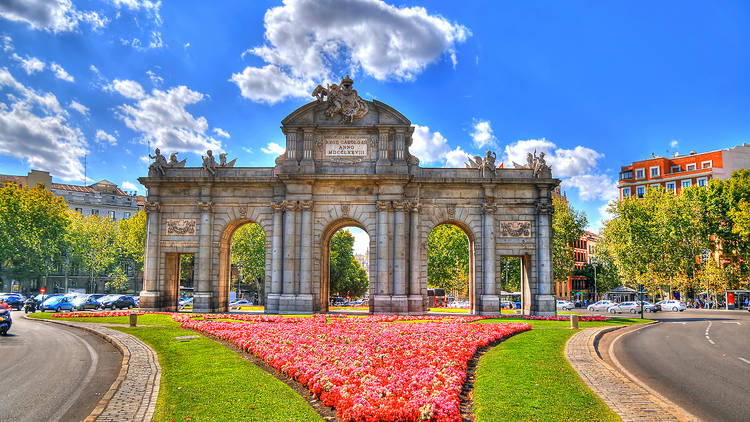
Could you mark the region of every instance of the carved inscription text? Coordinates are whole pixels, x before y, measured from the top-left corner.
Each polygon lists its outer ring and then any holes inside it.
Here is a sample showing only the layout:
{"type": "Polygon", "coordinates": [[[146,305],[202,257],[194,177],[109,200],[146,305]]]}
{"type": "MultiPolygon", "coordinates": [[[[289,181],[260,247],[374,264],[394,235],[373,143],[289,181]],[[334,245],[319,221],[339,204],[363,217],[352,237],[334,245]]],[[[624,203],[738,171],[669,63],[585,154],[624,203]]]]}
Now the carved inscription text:
{"type": "Polygon", "coordinates": [[[359,136],[338,135],[325,137],[325,155],[329,157],[366,157],[368,153],[368,146],[369,140],[367,137],[359,136]]]}

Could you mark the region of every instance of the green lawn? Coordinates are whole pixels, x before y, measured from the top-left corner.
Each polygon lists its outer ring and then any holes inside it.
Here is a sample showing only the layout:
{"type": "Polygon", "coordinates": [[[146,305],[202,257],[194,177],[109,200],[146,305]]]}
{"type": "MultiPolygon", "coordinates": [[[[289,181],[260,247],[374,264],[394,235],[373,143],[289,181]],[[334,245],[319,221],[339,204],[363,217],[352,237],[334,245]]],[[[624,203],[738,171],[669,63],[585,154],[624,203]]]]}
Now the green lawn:
{"type": "MultiPolygon", "coordinates": [[[[148,344],[157,352],[162,371],[160,389],[153,421],[246,421],[250,420],[279,421],[317,421],[322,420],[312,407],[290,387],[273,377],[232,350],[219,343],[202,336],[186,341],[177,341],[174,337],[196,335],[194,331],[179,328],[168,315],[139,315],[139,323],[161,325],[165,327],[116,327],[115,329],[134,335],[148,344]]],[[[91,318],[61,318],[67,320],[103,323],[127,323],[127,317],[95,317],[91,318]]],[[[33,317],[51,319],[51,314],[36,313],[33,317]]]]}
{"type": "MultiPolygon", "coordinates": [[[[570,321],[533,320],[526,320],[519,318],[514,318],[506,317],[504,318],[491,318],[478,321],[475,323],[517,322],[530,323],[533,328],[570,328],[570,321]]],[[[625,325],[642,323],[646,323],[652,321],[647,319],[642,320],[634,318],[618,318],[607,321],[593,321],[589,322],[579,321],[579,328],[625,325]]]]}

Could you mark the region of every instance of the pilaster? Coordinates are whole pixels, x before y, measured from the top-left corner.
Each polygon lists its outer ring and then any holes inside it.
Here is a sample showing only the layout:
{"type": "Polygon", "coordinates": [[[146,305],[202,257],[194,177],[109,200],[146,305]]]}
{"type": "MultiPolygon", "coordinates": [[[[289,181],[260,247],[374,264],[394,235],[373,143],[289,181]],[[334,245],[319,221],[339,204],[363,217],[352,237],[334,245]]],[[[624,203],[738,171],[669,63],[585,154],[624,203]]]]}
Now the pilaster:
{"type": "Polygon", "coordinates": [[[386,313],[390,312],[391,282],[389,275],[390,260],[391,256],[390,233],[390,225],[392,206],[391,201],[379,200],[376,201],[377,217],[377,284],[375,290],[376,294],[374,298],[374,307],[373,311],[376,313],[386,313]]]}
{"type": "Polygon", "coordinates": [[[539,199],[536,205],[536,218],[537,222],[536,239],[536,273],[537,277],[535,290],[534,297],[531,308],[532,314],[549,316],[556,315],[556,299],[554,295],[554,287],[552,261],[551,251],[552,237],[551,219],[554,209],[547,189],[540,189],[539,199]]]}
{"type": "Polygon", "coordinates": [[[279,301],[282,291],[283,269],[282,265],[283,263],[282,245],[283,231],[282,221],[284,208],[282,202],[273,202],[269,205],[273,213],[272,222],[271,263],[271,287],[266,304],[266,313],[278,313],[279,309],[279,301]]]}
{"type": "Polygon", "coordinates": [[[496,253],[495,234],[494,226],[495,226],[494,216],[497,206],[490,200],[483,203],[483,235],[482,239],[483,247],[483,263],[482,267],[483,273],[483,278],[480,313],[484,315],[492,315],[500,313],[500,301],[496,291],[495,268],[496,253]]]}
{"type": "Polygon", "coordinates": [[[197,206],[200,211],[199,238],[199,242],[198,255],[194,261],[197,268],[195,282],[195,289],[193,299],[193,308],[194,312],[212,312],[213,308],[211,288],[211,260],[212,256],[211,233],[213,219],[214,203],[210,201],[198,201],[197,206]]]}
{"type": "Polygon", "coordinates": [[[424,305],[420,281],[420,265],[419,212],[419,206],[417,202],[408,203],[410,229],[409,227],[409,281],[408,304],[408,312],[411,314],[420,314],[424,313],[424,305]]]}
{"type": "Polygon", "coordinates": [[[279,300],[279,312],[294,311],[295,297],[297,292],[295,288],[295,280],[297,275],[296,268],[297,260],[296,247],[297,243],[296,216],[298,208],[298,202],[286,200],[282,204],[284,208],[283,256],[283,272],[282,293],[279,300]]]}
{"type": "Polygon", "coordinates": [[[160,232],[160,205],[158,201],[148,202],[145,203],[145,210],[147,214],[146,251],[144,258],[144,273],[143,290],[140,294],[140,307],[144,310],[154,311],[160,309],[160,298],[158,282],[159,256],[160,232]]]}
{"type": "Polygon", "coordinates": [[[408,313],[408,308],[406,274],[406,229],[405,214],[407,203],[404,201],[393,201],[393,206],[395,214],[393,236],[393,295],[391,299],[391,312],[400,313],[408,313]]]}
{"type": "Polygon", "coordinates": [[[300,201],[301,214],[300,258],[299,281],[300,279],[299,292],[296,298],[296,311],[313,312],[312,282],[313,263],[312,256],[313,243],[312,234],[312,212],[314,204],[311,200],[300,201]]]}

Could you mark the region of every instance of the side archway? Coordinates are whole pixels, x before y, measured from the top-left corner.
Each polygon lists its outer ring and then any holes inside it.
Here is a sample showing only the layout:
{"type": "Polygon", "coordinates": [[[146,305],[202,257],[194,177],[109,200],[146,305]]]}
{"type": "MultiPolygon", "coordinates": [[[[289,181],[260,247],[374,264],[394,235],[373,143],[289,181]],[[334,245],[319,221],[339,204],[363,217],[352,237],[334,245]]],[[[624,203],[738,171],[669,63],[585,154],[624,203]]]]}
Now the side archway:
{"type": "Polygon", "coordinates": [[[265,270],[263,278],[263,286],[267,285],[268,271],[268,267],[270,260],[269,252],[270,242],[269,232],[259,222],[250,219],[240,218],[229,222],[221,232],[219,244],[218,290],[216,293],[216,307],[217,311],[222,312],[228,311],[230,285],[232,275],[231,252],[232,240],[235,233],[242,227],[249,224],[257,224],[263,232],[265,236],[264,249],[265,247],[264,261],[264,266],[265,270]]]}

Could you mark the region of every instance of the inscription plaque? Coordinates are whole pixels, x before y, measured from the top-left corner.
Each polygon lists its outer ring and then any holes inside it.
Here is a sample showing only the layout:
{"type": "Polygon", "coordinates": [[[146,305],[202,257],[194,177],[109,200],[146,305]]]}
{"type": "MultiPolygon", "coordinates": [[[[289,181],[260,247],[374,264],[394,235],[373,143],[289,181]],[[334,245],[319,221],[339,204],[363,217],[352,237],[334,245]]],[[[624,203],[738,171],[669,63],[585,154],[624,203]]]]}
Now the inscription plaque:
{"type": "Polygon", "coordinates": [[[367,137],[354,135],[340,135],[338,136],[333,136],[325,137],[325,155],[329,157],[366,157],[368,153],[368,146],[369,140],[367,137]]]}

